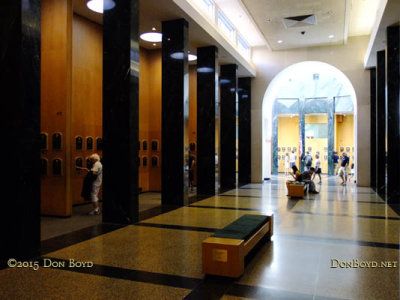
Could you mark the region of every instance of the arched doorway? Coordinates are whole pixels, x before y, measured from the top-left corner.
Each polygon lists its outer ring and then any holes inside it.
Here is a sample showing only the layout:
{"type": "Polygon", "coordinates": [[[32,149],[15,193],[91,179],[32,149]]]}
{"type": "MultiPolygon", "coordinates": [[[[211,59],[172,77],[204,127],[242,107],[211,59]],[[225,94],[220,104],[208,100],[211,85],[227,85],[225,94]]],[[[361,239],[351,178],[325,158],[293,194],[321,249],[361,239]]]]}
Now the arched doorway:
{"type": "MultiPolygon", "coordinates": [[[[345,74],[333,66],[319,61],[305,61],[303,62],[294,64],[281,71],[270,83],[264,95],[262,107],[262,135],[263,139],[262,146],[262,169],[263,178],[269,177],[277,171],[278,153],[277,136],[277,119],[276,102],[282,100],[288,100],[285,105],[287,110],[285,112],[292,116],[298,115],[300,120],[305,115],[329,114],[323,110],[317,110],[322,101],[326,101],[327,105],[332,105],[330,118],[336,123],[339,115],[352,115],[354,146],[351,146],[353,162],[357,161],[357,98],[352,84],[345,74]],[[296,107],[295,101],[298,101],[297,108],[297,112],[292,110],[296,107]],[[292,104],[288,104],[291,100],[292,104]]],[[[296,146],[298,157],[308,150],[305,147],[305,128],[300,128],[299,140],[296,146]]],[[[340,146],[336,140],[329,145],[329,152],[327,151],[327,160],[329,160],[330,155],[334,150],[340,151],[342,147],[347,148],[346,145],[340,146]]],[[[355,166],[355,181],[357,177],[357,166],[355,166]]],[[[304,120],[298,125],[305,127],[304,120]]]]}

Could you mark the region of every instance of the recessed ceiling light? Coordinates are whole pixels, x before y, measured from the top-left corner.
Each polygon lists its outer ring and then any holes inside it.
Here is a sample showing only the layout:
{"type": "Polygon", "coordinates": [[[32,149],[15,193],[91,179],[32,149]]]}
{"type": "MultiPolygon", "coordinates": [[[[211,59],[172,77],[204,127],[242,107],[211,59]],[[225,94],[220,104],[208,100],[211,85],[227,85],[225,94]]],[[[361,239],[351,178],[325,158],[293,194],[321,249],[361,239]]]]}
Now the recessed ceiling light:
{"type": "Polygon", "coordinates": [[[154,27],[152,27],[152,31],[156,31],[156,28],[154,27]]]}
{"type": "Polygon", "coordinates": [[[330,39],[334,38],[334,35],[329,35],[328,38],[330,39]]]}
{"type": "Polygon", "coordinates": [[[157,32],[148,32],[140,35],[140,38],[146,41],[151,42],[161,42],[162,40],[162,34],[157,32]]]}
{"type": "Polygon", "coordinates": [[[194,61],[197,60],[197,56],[192,54],[189,54],[188,57],[189,62],[190,61],[194,61]]]}
{"type": "Polygon", "coordinates": [[[278,41],[276,42],[280,44],[284,42],[282,40],[278,40],[278,41]]]}
{"type": "Polygon", "coordinates": [[[115,7],[115,2],[112,0],[89,0],[87,3],[87,7],[91,10],[98,13],[103,13],[103,10],[109,10],[115,7]]]}
{"type": "Polygon", "coordinates": [[[156,46],[158,44],[154,43],[153,42],[153,46],[156,46]]]}

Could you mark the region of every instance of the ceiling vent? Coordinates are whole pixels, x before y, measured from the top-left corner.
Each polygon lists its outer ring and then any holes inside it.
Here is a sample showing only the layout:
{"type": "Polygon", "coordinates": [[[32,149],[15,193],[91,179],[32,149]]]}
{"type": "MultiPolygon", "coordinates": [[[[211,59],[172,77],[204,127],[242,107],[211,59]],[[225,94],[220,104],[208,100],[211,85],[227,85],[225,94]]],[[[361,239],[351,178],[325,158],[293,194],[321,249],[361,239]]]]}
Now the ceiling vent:
{"type": "Polygon", "coordinates": [[[286,28],[301,27],[308,26],[312,26],[317,24],[317,20],[315,15],[314,14],[312,15],[307,15],[288,17],[283,19],[283,22],[286,28]]]}

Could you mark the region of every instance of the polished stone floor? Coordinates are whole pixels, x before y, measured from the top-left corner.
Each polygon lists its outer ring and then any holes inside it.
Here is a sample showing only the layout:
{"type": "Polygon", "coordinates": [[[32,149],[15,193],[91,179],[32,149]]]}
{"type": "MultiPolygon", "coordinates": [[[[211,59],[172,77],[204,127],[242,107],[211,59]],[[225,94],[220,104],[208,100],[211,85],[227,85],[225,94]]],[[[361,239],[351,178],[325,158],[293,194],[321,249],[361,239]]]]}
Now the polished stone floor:
{"type": "Polygon", "coordinates": [[[68,241],[56,241],[42,249],[41,264],[44,258],[51,259],[54,265],[48,268],[41,267],[36,271],[30,268],[8,268],[0,271],[0,299],[259,299],[399,299],[399,244],[400,216],[370,189],[357,187],[353,184],[340,186],[336,177],[324,177],[321,185],[317,185],[320,194],[307,196],[303,199],[291,199],[286,197],[285,178],[280,176],[261,184],[252,184],[192,203],[184,207],[168,210],[130,226],[103,224],[75,232],[65,237],[68,241]],[[201,267],[201,242],[216,230],[225,226],[244,214],[267,214],[274,213],[274,235],[271,242],[259,245],[257,250],[247,261],[245,272],[242,277],[236,280],[202,275],[201,267]],[[331,268],[339,262],[350,262],[357,259],[362,266],[377,264],[377,268],[331,268]],[[68,267],[69,259],[93,262],[93,267],[68,267]],[[65,267],[59,265],[63,262],[67,263],[65,267]]]}

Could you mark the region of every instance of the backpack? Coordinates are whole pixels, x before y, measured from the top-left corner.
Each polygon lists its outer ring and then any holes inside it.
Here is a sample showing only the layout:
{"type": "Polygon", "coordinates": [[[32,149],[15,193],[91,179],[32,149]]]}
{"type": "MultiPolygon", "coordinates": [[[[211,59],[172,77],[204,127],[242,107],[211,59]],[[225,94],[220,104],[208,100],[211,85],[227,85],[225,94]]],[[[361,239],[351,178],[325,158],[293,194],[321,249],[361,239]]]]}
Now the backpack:
{"type": "Polygon", "coordinates": [[[306,167],[307,166],[312,166],[312,159],[310,155],[307,155],[305,158],[306,167]]]}

